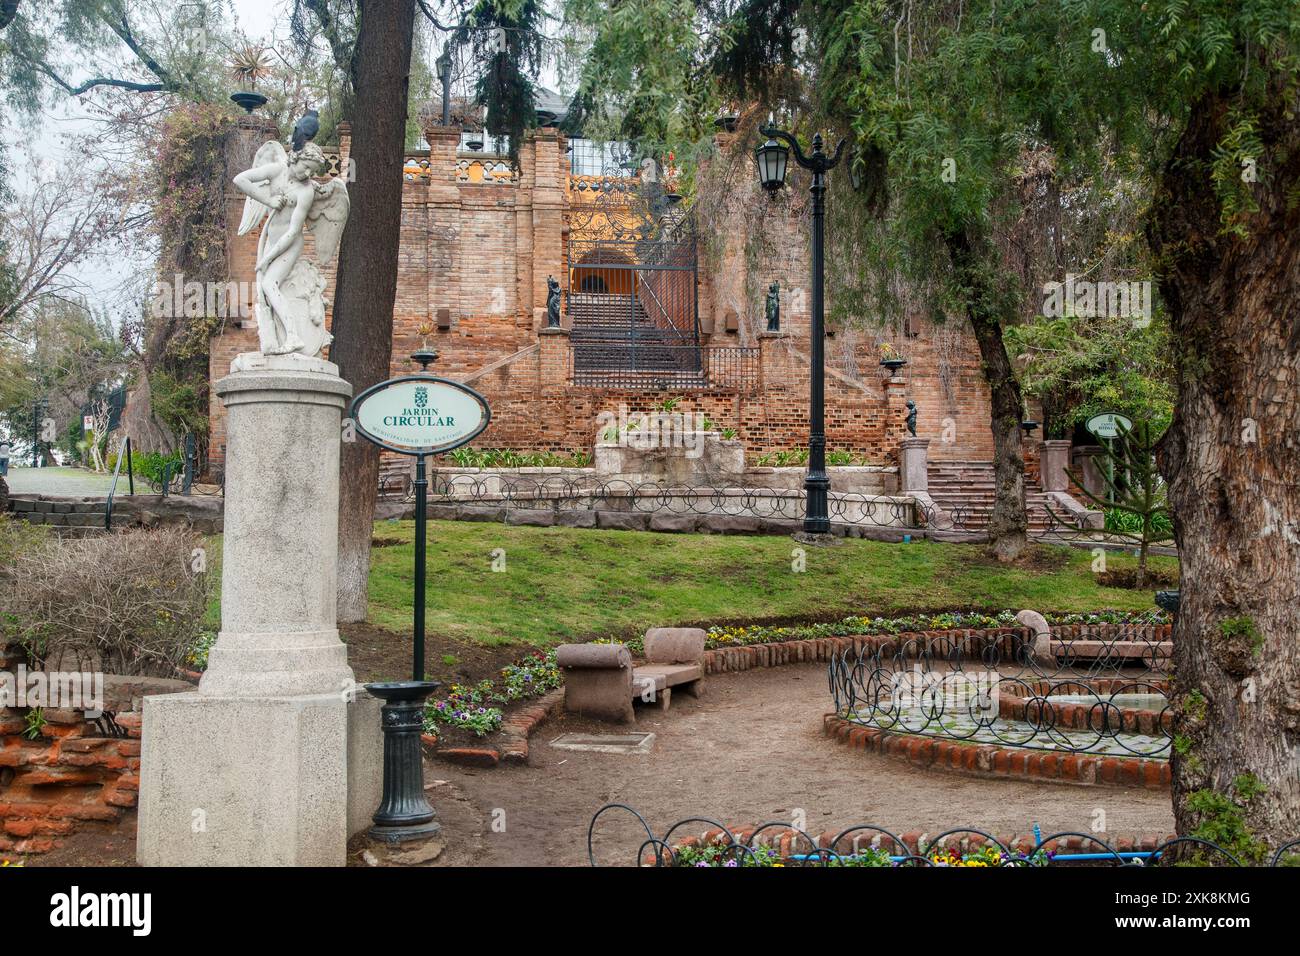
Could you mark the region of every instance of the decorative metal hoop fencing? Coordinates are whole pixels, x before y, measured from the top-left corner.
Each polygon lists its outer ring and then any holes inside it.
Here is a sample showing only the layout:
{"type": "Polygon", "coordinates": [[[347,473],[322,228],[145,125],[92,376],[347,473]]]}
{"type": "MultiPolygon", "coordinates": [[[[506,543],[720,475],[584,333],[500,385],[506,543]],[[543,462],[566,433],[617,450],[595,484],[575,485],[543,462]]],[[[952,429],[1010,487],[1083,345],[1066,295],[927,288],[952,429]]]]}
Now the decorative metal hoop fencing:
{"type": "Polygon", "coordinates": [[[1050,639],[1031,640],[1020,629],[1004,635],[973,634],[913,635],[869,639],[856,650],[847,649],[831,660],[827,674],[836,713],[846,720],[886,731],[973,743],[1070,753],[1167,758],[1171,750],[1173,717],[1166,674],[1171,650],[1168,629],[1153,611],[1151,618],[1081,637],[1074,629],[1056,631],[1050,639]]]}
{"type": "MultiPolygon", "coordinates": [[[[430,482],[428,504],[498,507],[508,511],[623,511],[642,514],[751,517],[779,521],[803,521],[806,495],[801,480],[797,487],[776,488],[700,483],[681,484],[599,477],[588,469],[568,468],[435,471],[430,482]]],[[[975,506],[941,508],[925,496],[837,491],[832,488],[827,505],[832,526],[867,534],[886,532],[954,542],[974,542],[988,539],[983,516],[975,506]]],[[[1046,522],[1032,526],[1030,537],[1045,543],[1121,547],[1124,543],[1070,524],[1060,514],[1048,513],[1046,522]]],[[[413,501],[413,491],[408,476],[389,472],[381,476],[380,495],[387,500],[413,501]]]]}
{"type": "MultiPolygon", "coordinates": [[[[1124,849],[1125,844],[1080,830],[1041,834],[1035,826],[1032,840],[1000,838],[978,827],[959,826],[910,843],[892,829],[870,823],[854,824],[838,831],[815,835],[784,821],[769,821],[756,826],[731,828],[713,818],[697,816],[679,820],[659,836],[637,809],[619,802],[602,806],[590,820],[587,837],[588,864],[598,866],[598,830],[604,818],[626,813],[635,820],[636,844],[622,843],[622,852],[634,851],[630,865],[661,867],[686,866],[732,867],[782,865],[825,867],[937,867],[960,866],[1007,867],[1052,867],[1082,865],[1125,867],[1155,867],[1186,863],[1213,866],[1243,866],[1237,855],[1212,841],[1190,836],[1148,839],[1141,849],[1124,849]]],[[[1280,846],[1266,864],[1275,868],[1300,861],[1300,838],[1280,846]]]]}

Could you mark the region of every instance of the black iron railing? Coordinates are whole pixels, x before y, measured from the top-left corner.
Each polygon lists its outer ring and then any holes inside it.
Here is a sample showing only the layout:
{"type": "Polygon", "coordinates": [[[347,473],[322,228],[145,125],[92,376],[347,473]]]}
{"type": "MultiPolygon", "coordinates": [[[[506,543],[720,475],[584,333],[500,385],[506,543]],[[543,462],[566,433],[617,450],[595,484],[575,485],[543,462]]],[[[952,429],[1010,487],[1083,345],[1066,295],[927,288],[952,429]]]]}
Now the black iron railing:
{"type": "Polygon", "coordinates": [[[105,530],[111,530],[111,526],[116,489],[124,458],[127,466],[128,486],[128,493],[134,496],[134,480],[131,449],[131,440],[128,435],[124,440],[118,455],[105,507],[105,530]]]}

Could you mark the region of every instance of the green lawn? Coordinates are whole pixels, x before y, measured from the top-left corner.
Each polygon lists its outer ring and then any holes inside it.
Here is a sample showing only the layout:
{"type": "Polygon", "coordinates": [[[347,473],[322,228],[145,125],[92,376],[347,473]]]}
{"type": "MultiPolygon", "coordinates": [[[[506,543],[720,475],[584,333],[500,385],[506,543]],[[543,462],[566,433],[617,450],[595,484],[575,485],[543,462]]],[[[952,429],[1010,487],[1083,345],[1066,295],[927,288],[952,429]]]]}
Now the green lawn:
{"type": "MultiPolygon", "coordinates": [[[[1153,608],[1152,593],[1096,586],[1088,550],[1038,546],[1029,569],[999,567],[976,546],[918,542],[906,545],[850,539],[835,547],[806,548],[806,573],[792,572],[793,540],[786,537],[712,536],[509,526],[492,523],[433,521],[429,523],[427,625],[430,633],[487,644],[524,643],[547,646],[579,637],[631,634],[654,625],[932,610],[1027,608],[1064,611],[1153,608]],[[493,550],[504,549],[505,571],[492,572],[493,550]]],[[[377,523],[374,536],[403,542],[372,550],[371,623],[398,633],[409,633],[413,576],[413,521],[377,523]]],[[[1112,553],[1106,557],[1110,568],[1131,567],[1136,559],[1112,553]]],[[[1173,568],[1173,558],[1153,558],[1154,566],[1173,568]]]]}

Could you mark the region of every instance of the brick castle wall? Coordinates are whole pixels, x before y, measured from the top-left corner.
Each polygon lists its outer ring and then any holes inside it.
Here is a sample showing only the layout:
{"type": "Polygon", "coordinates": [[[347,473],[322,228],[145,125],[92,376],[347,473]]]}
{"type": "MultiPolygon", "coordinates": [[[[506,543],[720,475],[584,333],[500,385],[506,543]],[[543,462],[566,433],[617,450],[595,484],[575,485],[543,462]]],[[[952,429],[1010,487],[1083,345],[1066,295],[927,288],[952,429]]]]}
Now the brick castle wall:
{"type": "MultiPolygon", "coordinates": [[[[408,157],[402,214],[398,293],[394,309],[393,374],[413,371],[408,355],[425,341],[439,352],[434,373],[469,382],[489,399],[494,421],[475,444],[524,450],[591,450],[601,413],[649,411],[670,396],[683,399],[679,410],[700,411],[723,428],[734,427],[751,455],[806,446],[808,426],[810,296],[805,294],[810,258],[805,218],[764,215],[760,256],[747,255],[738,236],[701,237],[721,254],[700,257],[698,307],[705,345],[758,347],[760,356],[757,388],[654,391],[575,387],[569,384],[568,335],[544,335],[547,277],[555,275],[567,290],[566,250],[577,200],[571,193],[565,137],[551,128],[533,131],[522,146],[516,173],[487,156],[459,154],[459,128],[432,127],[426,131],[430,151],[408,157]],[[782,335],[766,337],[762,295],[773,278],[782,284],[782,335]],[[725,330],[727,313],[735,313],[737,329],[725,330]],[[514,355],[515,359],[483,375],[483,370],[514,355]]],[[[988,397],[972,336],[955,320],[946,327],[925,327],[903,345],[909,361],[904,378],[890,381],[878,362],[875,342],[860,333],[841,332],[827,340],[826,418],[829,449],[849,450],[876,464],[892,460],[910,396],[919,405],[918,434],[932,438],[932,458],[991,460],[988,397]]],[[[228,196],[230,278],[252,289],[258,235],[233,236],[245,199],[231,185],[228,196]]],[[[209,373],[214,381],[226,374],[235,355],[258,347],[252,320],[244,325],[230,320],[212,342],[209,373]]],[[[233,132],[228,145],[228,179],[248,165],[257,147],[275,132],[266,122],[252,117],[233,132]]],[[[210,411],[210,459],[215,469],[224,461],[225,409],[215,400],[210,411]]],[[[347,171],[351,145],[346,125],[339,145],[340,169],[347,171]]],[[[326,302],[333,305],[333,267],[329,268],[326,302]]]]}

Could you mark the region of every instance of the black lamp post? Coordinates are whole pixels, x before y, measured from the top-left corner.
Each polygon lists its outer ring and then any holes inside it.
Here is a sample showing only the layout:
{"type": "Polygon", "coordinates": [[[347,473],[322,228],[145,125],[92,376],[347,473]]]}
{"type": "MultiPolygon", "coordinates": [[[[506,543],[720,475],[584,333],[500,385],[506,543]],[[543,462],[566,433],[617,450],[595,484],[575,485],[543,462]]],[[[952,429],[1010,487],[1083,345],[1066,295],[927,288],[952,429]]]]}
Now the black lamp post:
{"type": "Polygon", "coordinates": [[[449,41],[436,61],[437,76],[441,84],[442,126],[450,126],[451,85],[452,79],[451,52],[451,46],[449,41]]]}
{"type": "Polygon", "coordinates": [[[791,149],[798,165],[812,172],[812,306],[809,465],[805,481],[806,505],[804,532],[808,534],[829,534],[828,498],[829,484],[825,461],[824,390],[824,234],[826,175],[840,160],[845,141],[840,141],[831,155],[824,153],[821,133],[814,135],[811,156],[805,156],[793,135],[770,125],[758,129],[766,139],[755,151],[761,187],[774,197],[784,185],[791,149]]]}

